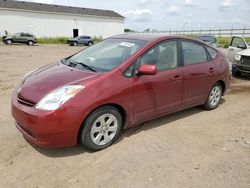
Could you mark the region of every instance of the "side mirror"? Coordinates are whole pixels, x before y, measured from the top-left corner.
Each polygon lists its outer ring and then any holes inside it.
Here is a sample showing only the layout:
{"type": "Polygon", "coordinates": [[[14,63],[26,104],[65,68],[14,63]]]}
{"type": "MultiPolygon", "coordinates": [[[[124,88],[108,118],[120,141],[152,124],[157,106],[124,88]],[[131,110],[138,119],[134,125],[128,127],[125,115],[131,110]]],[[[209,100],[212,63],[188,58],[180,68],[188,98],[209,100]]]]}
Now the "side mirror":
{"type": "Polygon", "coordinates": [[[242,44],[241,44],[237,46],[238,48],[245,49],[247,48],[246,45],[242,44]]]}
{"type": "Polygon", "coordinates": [[[155,75],[157,74],[157,70],[155,65],[144,64],[143,66],[142,64],[138,70],[137,75],[155,75]]]}

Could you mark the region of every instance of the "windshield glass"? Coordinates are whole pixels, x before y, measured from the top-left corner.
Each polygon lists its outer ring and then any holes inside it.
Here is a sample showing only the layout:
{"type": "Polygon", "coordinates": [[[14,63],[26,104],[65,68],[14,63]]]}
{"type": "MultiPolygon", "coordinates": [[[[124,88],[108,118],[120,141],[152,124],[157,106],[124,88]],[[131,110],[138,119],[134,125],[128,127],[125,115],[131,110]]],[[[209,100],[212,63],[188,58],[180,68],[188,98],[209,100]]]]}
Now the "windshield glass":
{"type": "Polygon", "coordinates": [[[104,72],[109,71],[122,64],[122,63],[148,43],[145,41],[138,40],[122,39],[107,39],[99,43],[80,52],[68,59],[71,62],[83,64],[88,66],[92,68],[97,72],[104,72]]]}

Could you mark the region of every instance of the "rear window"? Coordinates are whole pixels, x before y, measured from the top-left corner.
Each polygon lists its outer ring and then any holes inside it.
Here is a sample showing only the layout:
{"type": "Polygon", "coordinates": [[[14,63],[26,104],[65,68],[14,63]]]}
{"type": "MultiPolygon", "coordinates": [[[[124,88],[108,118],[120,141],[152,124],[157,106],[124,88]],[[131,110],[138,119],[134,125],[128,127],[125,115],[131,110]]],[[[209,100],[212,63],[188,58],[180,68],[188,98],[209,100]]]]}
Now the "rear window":
{"type": "Polygon", "coordinates": [[[215,50],[209,47],[206,47],[209,53],[211,58],[214,59],[217,55],[218,52],[215,50]]]}
{"type": "Polygon", "coordinates": [[[207,61],[207,53],[204,47],[203,46],[192,42],[186,41],[182,41],[182,46],[184,58],[184,64],[187,65],[195,64],[205,62],[207,61]]]}

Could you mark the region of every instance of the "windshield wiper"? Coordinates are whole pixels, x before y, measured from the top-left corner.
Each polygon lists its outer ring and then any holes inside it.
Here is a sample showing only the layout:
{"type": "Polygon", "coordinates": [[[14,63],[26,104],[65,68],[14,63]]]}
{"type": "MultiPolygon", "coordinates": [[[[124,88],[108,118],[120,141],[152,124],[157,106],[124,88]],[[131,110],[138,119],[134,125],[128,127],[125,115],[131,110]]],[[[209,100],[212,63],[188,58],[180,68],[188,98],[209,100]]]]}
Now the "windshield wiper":
{"type": "Polygon", "coordinates": [[[69,66],[73,64],[75,66],[79,64],[86,69],[87,69],[93,72],[96,72],[96,69],[95,68],[91,66],[80,62],[76,62],[69,59],[63,59],[61,62],[65,64],[67,63],[68,67],[69,66]]]}
{"type": "Polygon", "coordinates": [[[94,72],[96,72],[96,69],[93,67],[89,65],[79,62],[75,62],[75,64],[80,64],[81,65],[86,69],[90,70],[94,72]]]}

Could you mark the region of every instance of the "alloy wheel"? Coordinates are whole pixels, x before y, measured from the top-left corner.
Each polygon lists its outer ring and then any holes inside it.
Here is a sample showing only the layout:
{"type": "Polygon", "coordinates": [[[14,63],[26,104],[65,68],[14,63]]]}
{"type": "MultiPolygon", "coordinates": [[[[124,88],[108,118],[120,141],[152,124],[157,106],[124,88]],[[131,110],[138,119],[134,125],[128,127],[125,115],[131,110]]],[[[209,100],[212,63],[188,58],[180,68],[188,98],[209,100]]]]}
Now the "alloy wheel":
{"type": "Polygon", "coordinates": [[[217,106],[220,101],[220,100],[222,93],[221,88],[219,86],[215,86],[211,91],[209,97],[209,103],[211,107],[213,107],[217,106]]]}
{"type": "Polygon", "coordinates": [[[110,142],[115,136],[117,132],[118,128],[118,121],[116,117],[113,114],[107,113],[98,117],[93,124],[90,133],[91,139],[93,143],[99,146],[105,145],[106,144],[110,142]]]}

